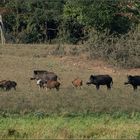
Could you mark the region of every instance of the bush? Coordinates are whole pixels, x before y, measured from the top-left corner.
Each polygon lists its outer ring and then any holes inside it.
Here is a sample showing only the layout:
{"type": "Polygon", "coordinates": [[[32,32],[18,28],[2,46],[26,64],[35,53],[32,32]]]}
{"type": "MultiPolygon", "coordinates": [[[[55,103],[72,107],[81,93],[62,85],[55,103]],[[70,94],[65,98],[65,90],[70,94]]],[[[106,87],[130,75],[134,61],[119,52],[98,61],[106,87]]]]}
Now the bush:
{"type": "Polygon", "coordinates": [[[87,44],[88,48],[88,50],[90,53],[90,58],[102,58],[115,65],[116,66],[128,68],[139,68],[140,66],[140,48],[139,44],[140,38],[140,32],[136,31],[134,32],[130,32],[127,34],[120,37],[112,36],[106,36],[106,34],[97,34],[97,32],[92,32],[92,36],[89,40],[87,44]]]}

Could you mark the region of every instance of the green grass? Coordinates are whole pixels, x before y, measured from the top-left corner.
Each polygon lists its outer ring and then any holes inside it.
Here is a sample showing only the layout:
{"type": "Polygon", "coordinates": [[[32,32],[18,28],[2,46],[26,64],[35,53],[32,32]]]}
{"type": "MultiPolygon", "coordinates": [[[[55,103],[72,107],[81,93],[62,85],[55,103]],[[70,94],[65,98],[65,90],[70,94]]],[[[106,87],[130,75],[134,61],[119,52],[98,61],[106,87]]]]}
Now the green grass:
{"type": "MultiPolygon", "coordinates": [[[[105,62],[98,60],[88,60],[85,54],[82,54],[78,56],[71,56],[67,51],[66,56],[60,55],[55,56],[51,55],[56,51],[57,46],[49,45],[51,46],[43,45],[7,45],[0,48],[0,80],[12,80],[16,81],[18,85],[16,91],[12,90],[8,92],[0,90],[0,138],[66,138],[130,138],[128,139],[136,138],[140,138],[140,93],[140,88],[138,91],[134,92],[131,86],[125,86],[124,83],[127,79],[126,74],[138,75],[140,73],[140,69],[118,69],[106,64],[105,62]],[[61,84],[60,91],[52,90],[44,91],[46,90],[39,90],[36,85],[35,81],[29,81],[30,77],[32,77],[34,69],[43,69],[56,72],[61,79],[61,84]],[[85,84],[91,74],[108,74],[112,76],[114,84],[111,91],[107,91],[106,87],[102,86],[98,92],[94,86],[88,86],[85,84]],[[84,82],[82,89],[73,89],[71,81],[77,76],[81,78],[84,82]]],[[[67,49],[72,46],[62,46],[67,49]]]]}
{"type": "Polygon", "coordinates": [[[103,114],[101,115],[86,116],[68,117],[53,116],[45,117],[40,119],[34,116],[15,117],[5,118],[1,117],[0,120],[0,138],[34,138],[38,139],[51,138],[82,138],[91,138],[106,139],[110,138],[111,139],[119,139],[124,138],[131,139],[135,139],[140,137],[140,124],[139,117],[129,117],[125,114],[118,118],[114,118],[113,116],[107,114],[103,114]],[[16,132],[11,133],[8,131],[13,130],[16,132]]]}

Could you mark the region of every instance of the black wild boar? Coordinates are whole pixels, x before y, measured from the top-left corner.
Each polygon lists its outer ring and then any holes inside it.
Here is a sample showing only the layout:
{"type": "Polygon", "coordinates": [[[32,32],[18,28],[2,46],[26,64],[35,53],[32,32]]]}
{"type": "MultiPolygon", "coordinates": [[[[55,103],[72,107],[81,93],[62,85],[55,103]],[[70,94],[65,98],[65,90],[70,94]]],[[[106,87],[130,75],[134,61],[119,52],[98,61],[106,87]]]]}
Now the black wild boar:
{"type": "Polygon", "coordinates": [[[107,75],[91,75],[88,82],[85,84],[89,85],[92,84],[96,85],[96,87],[97,91],[100,87],[100,85],[106,85],[107,87],[107,89],[111,89],[111,84],[113,84],[113,80],[111,76],[107,75]]]}
{"type": "Polygon", "coordinates": [[[137,90],[137,86],[140,86],[140,76],[136,75],[134,76],[128,75],[127,78],[128,78],[128,82],[123,83],[126,84],[124,85],[131,84],[132,85],[134,90],[137,90]]]}

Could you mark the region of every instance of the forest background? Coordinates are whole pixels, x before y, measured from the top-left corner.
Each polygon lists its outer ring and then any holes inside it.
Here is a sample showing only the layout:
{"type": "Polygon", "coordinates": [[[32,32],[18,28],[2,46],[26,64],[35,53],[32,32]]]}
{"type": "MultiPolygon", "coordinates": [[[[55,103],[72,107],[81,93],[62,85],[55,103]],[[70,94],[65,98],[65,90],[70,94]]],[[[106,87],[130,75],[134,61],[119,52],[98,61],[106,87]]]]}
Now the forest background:
{"type": "Polygon", "coordinates": [[[2,0],[0,3],[0,8],[8,11],[3,17],[3,19],[5,30],[6,41],[9,43],[17,43],[21,44],[32,43],[37,43],[70,44],[85,44],[82,51],[90,51],[90,58],[102,58],[110,62],[115,65],[123,67],[132,67],[136,68],[140,67],[140,47],[139,43],[140,37],[140,2],[137,0],[130,1],[126,0],[61,0],[9,0],[2,0]]]}

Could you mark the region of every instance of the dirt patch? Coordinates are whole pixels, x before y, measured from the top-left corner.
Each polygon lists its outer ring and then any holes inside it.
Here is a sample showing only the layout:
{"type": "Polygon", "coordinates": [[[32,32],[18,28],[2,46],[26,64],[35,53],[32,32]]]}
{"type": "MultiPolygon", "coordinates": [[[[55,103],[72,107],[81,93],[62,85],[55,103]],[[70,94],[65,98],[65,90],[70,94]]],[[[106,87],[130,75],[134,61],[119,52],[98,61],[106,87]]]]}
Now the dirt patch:
{"type": "Polygon", "coordinates": [[[74,67],[80,69],[78,70],[85,69],[85,71],[94,72],[96,74],[104,74],[119,75],[123,74],[125,75],[129,74],[134,75],[138,75],[140,72],[140,68],[134,69],[122,69],[116,68],[110,65],[105,62],[104,62],[101,60],[89,60],[84,57],[76,56],[78,57],[74,56],[75,57],[70,56],[56,57],[52,56],[55,58],[56,62],[57,60],[61,62],[61,64],[62,64],[74,67]]]}

